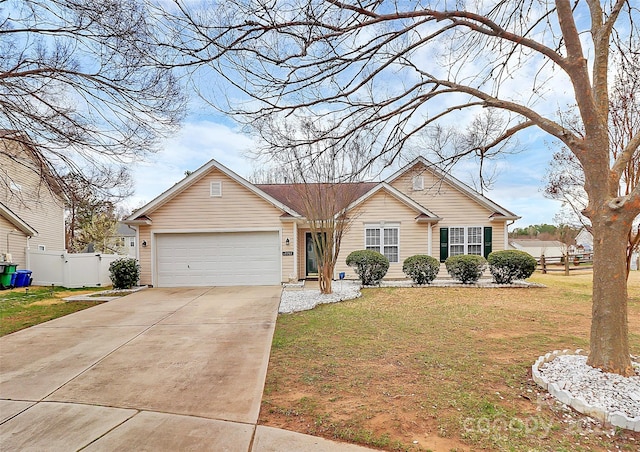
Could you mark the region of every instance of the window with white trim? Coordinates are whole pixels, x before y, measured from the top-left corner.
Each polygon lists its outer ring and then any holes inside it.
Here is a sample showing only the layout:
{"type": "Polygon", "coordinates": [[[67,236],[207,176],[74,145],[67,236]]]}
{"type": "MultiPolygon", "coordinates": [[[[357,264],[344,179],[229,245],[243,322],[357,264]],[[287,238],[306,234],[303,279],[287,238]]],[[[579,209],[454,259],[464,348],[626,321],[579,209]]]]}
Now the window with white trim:
{"type": "Polygon", "coordinates": [[[449,227],[449,256],[467,254],[482,255],[483,237],[483,227],[449,227]]]}
{"type": "Polygon", "coordinates": [[[220,181],[212,181],[210,184],[210,197],[222,197],[222,182],[220,181]]]}
{"type": "Polygon", "coordinates": [[[390,263],[395,263],[399,262],[399,226],[365,226],[365,249],[376,251],[384,255],[388,259],[390,263]]]}
{"type": "Polygon", "coordinates": [[[130,247],[135,247],[135,240],[134,238],[130,238],[130,247]]]}
{"type": "Polygon", "coordinates": [[[46,251],[46,245],[38,245],[38,251],[46,251]]]}

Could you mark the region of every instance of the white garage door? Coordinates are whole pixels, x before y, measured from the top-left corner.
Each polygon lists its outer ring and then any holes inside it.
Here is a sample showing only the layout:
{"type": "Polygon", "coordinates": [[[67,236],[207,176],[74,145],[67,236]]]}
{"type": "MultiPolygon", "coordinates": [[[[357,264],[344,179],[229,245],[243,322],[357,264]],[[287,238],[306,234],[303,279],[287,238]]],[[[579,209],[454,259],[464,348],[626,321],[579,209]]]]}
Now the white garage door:
{"type": "Polygon", "coordinates": [[[239,232],[235,233],[190,233],[156,234],[156,263],[157,287],[206,286],[259,285],[280,284],[281,262],[280,257],[279,232],[239,232]]]}

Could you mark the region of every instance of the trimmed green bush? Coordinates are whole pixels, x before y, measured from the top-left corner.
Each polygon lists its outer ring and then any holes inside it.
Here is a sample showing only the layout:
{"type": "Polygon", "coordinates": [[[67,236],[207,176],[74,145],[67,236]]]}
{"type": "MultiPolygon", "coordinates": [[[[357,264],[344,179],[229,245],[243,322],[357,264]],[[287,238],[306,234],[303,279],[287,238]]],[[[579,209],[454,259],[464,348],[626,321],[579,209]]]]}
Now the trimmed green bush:
{"type": "Polygon", "coordinates": [[[479,255],[456,255],[446,259],[445,264],[447,271],[453,278],[466,284],[477,282],[486,267],[487,262],[485,258],[479,255]]]}
{"type": "Polygon", "coordinates": [[[522,280],[531,276],[535,271],[537,263],[535,258],[526,252],[517,250],[506,250],[502,251],[496,251],[489,254],[488,258],[489,268],[495,282],[501,284],[510,284],[515,280],[522,280]]]}
{"type": "Polygon", "coordinates": [[[382,278],[386,275],[389,267],[389,262],[387,258],[378,252],[369,250],[358,250],[349,254],[346,259],[346,264],[351,267],[353,267],[361,280],[363,285],[374,285],[379,283],[382,278]]]}
{"type": "Polygon", "coordinates": [[[415,255],[407,258],[403,263],[403,272],[413,280],[417,284],[430,284],[437,276],[440,266],[439,261],[433,257],[428,255],[415,255]]]}
{"type": "Polygon", "coordinates": [[[140,274],[140,266],[135,258],[121,258],[112,262],[109,266],[110,276],[114,289],[128,289],[137,284],[140,274]]]}

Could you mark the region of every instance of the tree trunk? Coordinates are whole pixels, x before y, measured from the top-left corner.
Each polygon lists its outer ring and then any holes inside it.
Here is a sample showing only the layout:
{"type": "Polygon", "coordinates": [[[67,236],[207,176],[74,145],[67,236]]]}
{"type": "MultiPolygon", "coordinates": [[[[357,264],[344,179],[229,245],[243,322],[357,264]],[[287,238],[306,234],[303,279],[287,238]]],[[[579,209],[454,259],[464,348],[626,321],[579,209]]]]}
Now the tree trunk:
{"type": "Polygon", "coordinates": [[[635,375],[631,363],[628,336],[627,295],[627,274],[626,263],[628,236],[630,225],[614,212],[610,211],[606,214],[596,215],[592,218],[594,243],[592,324],[590,338],[590,352],[587,363],[591,366],[602,370],[627,376],[635,375]]]}
{"type": "Polygon", "coordinates": [[[332,287],[333,265],[326,264],[319,267],[319,278],[320,292],[323,294],[332,294],[332,287]]]}

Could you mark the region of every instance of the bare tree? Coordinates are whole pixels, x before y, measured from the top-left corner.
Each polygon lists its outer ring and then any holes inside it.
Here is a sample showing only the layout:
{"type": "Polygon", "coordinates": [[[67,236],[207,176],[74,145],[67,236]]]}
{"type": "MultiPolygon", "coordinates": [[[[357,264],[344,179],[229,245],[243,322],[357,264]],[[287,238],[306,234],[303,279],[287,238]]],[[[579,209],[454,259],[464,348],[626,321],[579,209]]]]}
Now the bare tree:
{"type": "Polygon", "coordinates": [[[611,161],[611,144],[607,130],[610,116],[609,73],[615,54],[627,62],[639,57],[637,45],[638,2],[628,0],[518,0],[459,2],[440,0],[405,2],[384,1],[296,0],[290,2],[229,0],[195,11],[201,5],[175,0],[179,9],[166,19],[178,21],[185,39],[175,45],[183,48],[191,65],[205,64],[216,71],[228,82],[212,101],[227,98],[230,102],[220,107],[251,123],[276,115],[305,115],[336,124],[329,135],[319,138],[348,149],[348,141],[369,139],[373,158],[392,162],[412,138],[422,130],[444,119],[460,124],[481,107],[501,111],[508,126],[490,143],[482,144],[478,151],[484,154],[517,133],[534,126],[558,140],[574,154],[584,171],[589,204],[584,212],[593,224],[595,261],[594,265],[593,312],[589,365],[625,375],[633,374],[629,353],[625,254],[631,223],[640,210],[640,186],[629,187],[628,194],[619,194],[620,180],[629,161],[637,154],[640,137],[637,133],[626,142],[615,161],[611,161]],[[565,114],[574,114],[581,123],[580,133],[564,125],[565,114]],[[239,103],[241,93],[249,98],[239,103]]]}
{"type": "Polygon", "coordinates": [[[137,0],[7,0],[0,3],[0,130],[17,132],[4,135],[4,139],[17,141],[33,150],[37,169],[42,177],[52,175],[60,179],[62,175],[72,173],[80,177],[89,167],[91,172],[98,172],[112,163],[129,162],[153,150],[157,135],[176,125],[182,116],[184,100],[177,79],[172,72],[169,55],[156,41],[158,23],[150,15],[144,3],[137,0]]]}
{"type": "Polygon", "coordinates": [[[358,214],[358,209],[352,204],[373,185],[360,183],[367,173],[352,170],[359,159],[367,159],[366,151],[360,146],[355,146],[348,150],[332,148],[328,142],[313,140],[317,136],[327,133],[318,126],[307,121],[297,122],[284,122],[269,120],[260,125],[260,134],[264,137],[268,137],[271,143],[277,143],[277,152],[264,151],[256,153],[255,158],[265,163],[261,170],[254,173],[253,182],[264,182],[270,184],[286,185],[289,195],[288,203],[304,216],[303,228],[308,227],[311,234],[318,270],[318,277],[321,294],[332,294],[332,281],[343,237],[358,214]]]}
{"type": "MultiPolygon", "coordinates": [[[[612,161],[617,161],[627,143],[640,133],[640,64],[636,60],[627,62],[619,61],[616,74],[609,97],[610,112],[608,129],[612,161]]],[[[545,196],[562,201],[563,207],[572,213],[564,216],[571,218],[573,223],[580,224],[591,232],[591,220],[583,214],[588,205],[589,198],[585,190],[585,174],[578,157],[565,147],[561,149],[554,153],[545,178],[545,196]]],[[[628,196],[638,184],[640,176],[640,153],[636,152],[627,162],[621,174],[618,191],[619,195],[628,196]]],[[[626,259],[627,278],[630,270],[633,254],[640,244],[640,229],[636,228],[629,229],[626,259]]],[[[580,123],[577,118],[572,118],[571,127],[580,133],[580,123]]]]}
{"type": "MultiPolygon", "coordinates": [[[[133,181],[127,167],[111,167],[103,169],[100,173],[92,173],[86,172],[82,175],[71,173],[62,176],[62,182],[65,188],[66,197],[65,204],[65,248],[72,252],[78,252],[82,250],[90,243],[95,243],[98,235],[109,237],[117,221],[118,213],[118,204],[133,193],[133,181]],[[107,231],[100,231],[100,226],[104,227],[107,231]]],[[[106,243],[100,238],[99,242],[106,243]]],[[[101,251],[109,251],[105,249],[101,251]]]]}

